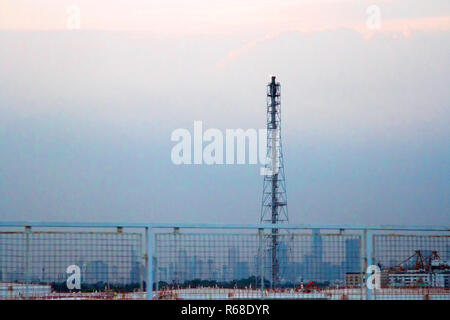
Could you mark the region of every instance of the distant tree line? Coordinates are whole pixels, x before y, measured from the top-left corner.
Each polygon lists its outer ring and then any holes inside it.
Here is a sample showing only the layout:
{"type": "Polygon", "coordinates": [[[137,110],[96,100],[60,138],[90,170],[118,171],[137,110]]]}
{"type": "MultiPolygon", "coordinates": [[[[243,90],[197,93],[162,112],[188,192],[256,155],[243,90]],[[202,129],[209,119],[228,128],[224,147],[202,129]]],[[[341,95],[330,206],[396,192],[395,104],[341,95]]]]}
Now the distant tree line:
{"type": "MultiPolygon", "coordinates": [[[[187,280],[181,283],[175,283],[177,282],[169,283],[164,281],[160,281],[157,286],[161,289],[166,288],[192,288],[209,287],[232,288],[241,288],[256,287],[260,287],[261,281],[259,277],[251,276],[251,277],[243,279],[227,281],[207,280],[197,279],[187,280]]],[[[270,281],[264,279],[265,286],[270,286],[270,281]]],[[[153,288],[156,289],[155,283],[153,288]]]]}
{"type": "MultiPolygon", "coordinates": [[[[261,288],[261,277],[252,276],[247,278],[228,281],[207,280],[197,279],[187,280],[181,283],[170,283],[163,281],[158,281],[158,289],[176,289],[210,287],[227,288],[231,289],[235,288],[239,289],[250,288],[261,288]]],[[[119,284],[115,284],[100,282],[89,284],[81,284],[81,290],[68,290],[66,282],[53,282],[51,285],[53,291],[62,293],[73,292],[105,292],[109,291],[114,292],[131,292],[139,290],[141,287],[141,283],[119,284]]],[[[278,287],[283,289],[296,288],[300,283],[284,282],[278,287]]],[[[315,282],[314,287],[327,287],[331,284],[327,281],[324,282],[315,282]]],[[[271,282],[264,278],[264,288],[271,288],[271,282]]],[[[143,290],[146,290],[146,283],[144,280],[143,285],[143,290]]],[[[153,283],[153,289],[156,290],[156,283],[153,283]]]]}
{"type": "Polygon", "coordinates": [[[61,293],[74,292],[104,292],[108,291],[115,292],[130,292],[137,291],[141,287],[140,283],[120,284],[112,284],[103,282],[99,282],[90,284],[81,284],[81,289],[79,290],[73,289],[75,290],[68,290],[66,282],[55,282],[51,284],[51,288],[52,286],[53,291],[61,293]]]}

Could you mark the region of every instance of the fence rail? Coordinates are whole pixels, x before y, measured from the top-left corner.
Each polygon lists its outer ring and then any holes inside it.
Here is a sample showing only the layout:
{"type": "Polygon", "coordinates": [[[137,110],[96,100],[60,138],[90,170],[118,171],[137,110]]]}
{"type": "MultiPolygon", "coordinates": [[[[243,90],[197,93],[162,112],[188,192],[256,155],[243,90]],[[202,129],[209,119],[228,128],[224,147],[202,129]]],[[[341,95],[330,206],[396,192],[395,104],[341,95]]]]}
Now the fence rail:
{"type": "Polygon", "coordinates": [[[331,225],[253,225],[109,223],[15,222],[0,222],[0,299],[271,299],[450,299],[450,248],[450,231],[449,227],[331,225]],[[373,270],[366,274],[369,266],[373,270]],[[275,236],[272,229],[278,230],[275,236]]]}

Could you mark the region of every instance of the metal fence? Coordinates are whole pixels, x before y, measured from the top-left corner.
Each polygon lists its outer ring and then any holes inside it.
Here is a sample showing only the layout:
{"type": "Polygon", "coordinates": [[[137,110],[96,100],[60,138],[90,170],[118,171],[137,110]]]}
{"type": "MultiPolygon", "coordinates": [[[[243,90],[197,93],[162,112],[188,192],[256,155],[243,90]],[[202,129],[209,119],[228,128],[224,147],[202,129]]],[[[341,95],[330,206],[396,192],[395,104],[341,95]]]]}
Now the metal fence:
{"type": "Polygon", "coordinates": [[[305,225],[239,225],[96,223],[22,223],[0,222],[0,299],[257,299],[450,299],[450,272],[449,257],[450,231],[448,227],[353,226],[305,225]]]}

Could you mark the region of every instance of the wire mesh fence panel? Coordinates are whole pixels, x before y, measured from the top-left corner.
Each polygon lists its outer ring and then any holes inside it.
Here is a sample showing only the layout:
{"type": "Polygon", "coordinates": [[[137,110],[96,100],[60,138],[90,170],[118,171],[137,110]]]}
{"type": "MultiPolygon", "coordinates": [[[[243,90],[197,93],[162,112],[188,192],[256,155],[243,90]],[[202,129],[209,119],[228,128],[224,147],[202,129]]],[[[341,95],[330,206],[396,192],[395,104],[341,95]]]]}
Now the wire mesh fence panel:
{"type": "Polygon", "coordinates": [[[7,295],[8,291],[8,287],[5,283],[7,281],[12,282],[25,283],[26,258],[25,251],[26,241],[26,236],[24,232],[2,232],[0,235],[0,283],[2,283],[0,290],[1,297],[7,295]]]}
{"type": "Polygon", "coordinates": [[[408,299],[450,299],[450,289],[449,285],[450,275],[450,265],[448,264],[450,252],[450,236],[442,235],[418,235],[391,234],[387,235],[374,235],[373,241],[374,251],[374,261],[380,269],[379,287],[374,290],[374,299],[399,299],[403,300],[408,299]]]}
{"type": "Polygon", "coordinates": [[[254,234],[195,234],[171,233],[155,235],[155,256],[157,297],[162,298],[197,298],[201,299],[242,298],[282,298],[315,299],[362,299],[364,291],[362,275],[361,240],[360,235],[312,234],[276,234],[276,251],[273,251],[273,234],[254,234]],[[279,271],[274,273],[274,268],[279,271]]]}
{"type": "Polygon", "coordinates": [[[315,299],[360,299],[364,297],[365,288],[363,284],[362,261],[362,244],[360,235],[322,234],[317,230],[307,234],[285,234],[276,236],[276,248],[274,252],[274,235],[267,235],[265,245],[265,278],[270,281],[267,295],[282,298],[315,299]],[[274,273],[274,269],[279,270],[274,273]]]}
{"type": "Polygon", "coordinates": [[[23,232],[21,233],[0,233],[0,270],[1,298],[6,299],[34,298],[41,299],[76,298],[80,299],[87,298],[107,299],[112,298],[126,298],[133,292],[144,292],[143,282],[144,268],[142,235],[138,233],[115,232],[23,232]]]}
{"type": "Polygon", "coordinates": [[[261,244],[260,237],[256,234],[211,234],[191,233],[187,234],[177,233],[155,234],[155,246],[156,260],[155,258],[157,291],[159,298],[224,299],[244,292],[247,297],[257,297],[262,293],[258,290],[260,273],[258,260],[260,256],[261,244]]]}

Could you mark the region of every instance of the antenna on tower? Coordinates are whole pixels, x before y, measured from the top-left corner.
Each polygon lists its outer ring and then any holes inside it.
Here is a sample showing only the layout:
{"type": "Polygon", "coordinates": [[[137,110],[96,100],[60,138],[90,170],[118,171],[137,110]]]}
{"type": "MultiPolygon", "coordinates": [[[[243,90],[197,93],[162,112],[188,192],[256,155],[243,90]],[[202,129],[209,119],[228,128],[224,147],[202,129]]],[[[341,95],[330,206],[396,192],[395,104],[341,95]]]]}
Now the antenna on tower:
{"type": "MultiPolygon", "coordinates": [[[[281,90],[280,83],[276,81],[276,77],[272,75],[271,80],[267,86],[267,160],[265,166],[265,170],[261,214],[260,223],[269,222],[273,224],[277,224],[288,221],[287,199],[286,192],[284,168],[281,137],[281,90]]],[[[279,262],[277,257],[278,237],[279,230],[274,228],[269,236],[271,240],[272,276],[272,286],[277,287],[279,284],[279,262]]]]}

